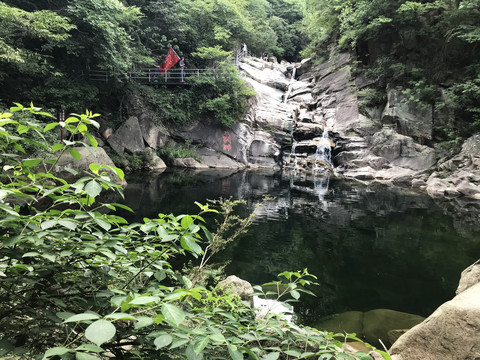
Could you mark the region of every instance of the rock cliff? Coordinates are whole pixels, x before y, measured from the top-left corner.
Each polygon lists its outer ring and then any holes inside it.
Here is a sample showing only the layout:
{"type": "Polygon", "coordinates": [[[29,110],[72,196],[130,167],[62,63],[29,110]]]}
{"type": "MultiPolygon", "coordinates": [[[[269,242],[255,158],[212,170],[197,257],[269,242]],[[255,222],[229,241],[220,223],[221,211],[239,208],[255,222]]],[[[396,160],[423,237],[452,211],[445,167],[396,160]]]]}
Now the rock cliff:
{"type": "Polygon", "coordinates": [[[194,167],[227,168],[262,167],[314,173],[327,172],[353,179],[400,184],[426,190],[431,196],[480,198],[480,136],[476,135],[466,141],[459,154],[448,156],[434,145],[434,128],[439,125],[450,126],[454,123],[453,115],[447,111],[440,113],[431,107],[425,106],[410,100],[397,89],[387,89],[387,102],[381,106],[369,107],[364,104],[363,91],[370,83],[362,77],[353,75],[350,56],[342,53],[336,59],[317,65],[310,58],[294,64],[270,62],[250,57],[243,59],[238,68],[246,80],[258,95],[251,101],[250,109],[242,121],[229,128],[216,124],[208,124],[197,121],[185,128],[171,128],[155,125],[156,121],[145,114],[130,118],[108,138],[108,144],[118,153],[137,153],[149,148],[155,150],[168,144],[190,142],[198,148],[200,162],[178,161],[177,166],[194,167]]]}

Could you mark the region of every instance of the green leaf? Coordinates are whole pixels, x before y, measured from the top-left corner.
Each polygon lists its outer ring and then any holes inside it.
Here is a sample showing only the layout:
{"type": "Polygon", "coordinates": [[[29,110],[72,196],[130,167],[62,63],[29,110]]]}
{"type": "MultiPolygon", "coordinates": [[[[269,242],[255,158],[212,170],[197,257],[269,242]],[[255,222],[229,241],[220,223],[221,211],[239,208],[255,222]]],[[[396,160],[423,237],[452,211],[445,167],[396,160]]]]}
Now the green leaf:
{"type": "Polygon", "coordinates": [[[95,218],[94,217],[94,222],[104,229],[104,230],[109,231],[111,229],[112,225],[106,221],[101,219],[95,218]]]}
{"type": "Polygon", "coordinates": [[[55,347],[51,349],[50,349],[45,352],[44,357],[48,357],[59,356],[63,355],[71,351],[70,350],[70,349],[63,347],[55,347]]]}
{"type": "Polygon", "coordinates": [[[48,220],[44,222],[42,222],[41,227],[44,230],[51,228],[57,225],[58,223],[58,221],[56,220],[48,220]]]}
{"type": "Polygon", "coordinates": [[[91,313],[83,313],[81,314],[77,314],[70,317],[65,320],[64,323],[72,322],[76,322],[90,320],[95,320],[100,318],[101,317],[97,314],[91,313]]]}
{"type": "Polygon", "coordinates": [[[85,337],[90,341],[94,343],[99,346],[109,340],[112,339],[116,332],[115,326],[110,322],[106,320],[100,319],[88,326],[85,332],[85,337]]]}
{"type": "Polygon", "coordinates": [[[98,147],[98,143],[96,139],[89,133],[87,133],[85,134],[90,143],[93,147],[98,147]]]}
{"type": "Polygon", "coordinates": [[[66,147],[65,146],[64,144],[57,144],[59,143],[52,145],[52,152],[54,152],[54,153],[60,150],[62,150],[66,147]]]}
{"type": "Polygon", "coordinates": [[[209,338],[213,341],[211,342],[220,343],[222,344],[226,342],[225,337],[221,334],[213,334],[209,336],[211,337],[209,338]]]}
{"type": "Polygon", "coordinates": [[[154,345],[155,345],[157,350],[171,344],[173,339],[171,335],[166,334],[158,337],[154,340],[154,345]]]}
{"type": "Polygon", "coordinates": [[[265,360],[277,360],[279,358],[280,354],[279,352],[272,352],[270,353],[265,355],[260,359],[265,360]]]}
{"type": "Polygon", "coordinates": [[[161,308],[161,311],[163,315],[164,315],[166,320],[171,322],[177,326],[184,321],[185,317],[186,316],[184,311],[178,307],[172,304],[163,304],[161,308]]]}
{"type": "Polygon", "coordinates": [[[192,252],[196,254],[202,254],[203,249],[202,251],[201,245],[200,247],[191,236],[186,235],[181,238],[181,245],[184,249],[192,252]]]}
{"type": "Polygon", "coordinates": [[[124,180],[125,175],[123,170],[117,167],[105,165],[102,165],[102,168],[104,168],[108,169],[112,171],[122,180],[124,180]]]}
{"type": "Polygon", "coordinates": [[[89,182],[88,182],[86,186],[85,187],[85,192],[90,196],[94,198],[98,196],[101,192],[102,191],[102,187],[97,181],[93,180],[89,182]]]}
{"type": "Polygon", "coordinates": [[[91,173],[97,174],[98,174],[98,173],[101,168],[102,167],[98,164],[95,164],[93,163],[89,165],[89,169],[93,172],[91,173]]]}
{"type": "Polygon", "coordinates": [[[76,355],[76,360],[98,360],[100,359],[96,356],[80,352],[77,352],[76,355]]]}
{"type": "Polygon", "coordinates": [[[106,315],[105,318],[107,318],[117,320],[135,320],[137,319],[133,316],[129,314],[125,313],[111,313],[113,314],[106,315]]]}
{"type": "Polygon", "coordinates": [[[301,352],[297,350],[288,350],[284,352],[286,353],[285,354],[298,358],[301,356],[301,352]]]}
{"type": "Polygon", "coordinates": [[[23,162],[23,166],[24,166],[28,168],[36,166],[40,163],[41,163],[42,159],[25,159],[23,162]]]}
{"type": "Polygon", "coordinates": [[[133,305],[142,305],[154,303],[158,303],[160,300],[160,298],[156,296],[139,296],[130,301],[129,303],[133,305]]]}
{"type": "Polygon", "coordinates": [[[193,344],[190,344],[187,348],[185,352],[185,354],[187,358],[187,360],[199,360],[203,359],[203,356],[194,352],[193,344]]]}
{"type": "Polygon", "coordinates": [[[59,123],[57,122],[52,122],[54,123],[50,123],[46,125],[43,131],[46,132],[51,130],[57,126],[59,126],[59,123]]]}
{"type": "Polygon", "coordinates": [[[194,223],[194,219],[190,215],[186,215],[182,217],[181,221],[181,225],[183,229],[187,229],[194,223]]]}
{"type": "Polygon", "coordinates": [[[182,346],[190,342],[190,339],[179,339],[172,343],[172,344],[169,349],[174,349],[182,346]]]}
{"type": "Polygon", "coordinates": [[[243,355],[241,351],[239,351],[235,345],[228,344],[227,347],[228,347],[228,351],[232,360],[243,360],[243,355]]]}
{"type": "Polygon", "coordinates": [[[291,289],[290,294],[294,299],[298,300],[300,297],[300,293],[296,290],[292,290],[291,289]]]}
{"type": "Polygon", "coordinates": [[[81,345],[74,350],[79,351],[84,351],[100,353],[105,351],[104,349],[98,346],[91,344],[83,344],[81,345]]]}
{"type": "Polygon", "coordinates": [[[196,341],[194,345],[194,351],[197,355],[201,353],[205,347],[209,344],[210,340],[209,336],[205,336],[207,337],[203,337],[196,341]]]}
{"type": "Polygon", "coordinates": [[[151,325],[155,323],[154,322],[152,318],[147,316],[143,316],[141,317],[137,317],[137,321],[134,325],[135,329],[140,329],[151,325]]]}
{"type": "Polygon", "coordinates": [[[69,151],[70,153],[73,158],[78,161],[79,160],[81,159],[81,154],[75,149],[71,147],[70,146],[69,151]]]}
{"type": "Polygon", "coordinates": [[[71,230],[75,230],[77,228],[77,224],[73,221],[69,220],[60,220],[59,219],[58,224],[63,226],[71,230]]]}

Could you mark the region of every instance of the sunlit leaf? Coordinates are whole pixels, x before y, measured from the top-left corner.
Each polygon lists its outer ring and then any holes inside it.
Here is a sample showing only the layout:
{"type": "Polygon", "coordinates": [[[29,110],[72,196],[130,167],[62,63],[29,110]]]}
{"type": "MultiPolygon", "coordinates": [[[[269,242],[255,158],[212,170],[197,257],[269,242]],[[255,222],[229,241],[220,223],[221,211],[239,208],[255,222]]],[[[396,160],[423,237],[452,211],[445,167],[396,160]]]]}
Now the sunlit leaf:
{"type": "Polygon", "coordinates": [[[72,322],[77,322],[89,320],[95,320],[100,318],[101,317],[97,314],[91,313],[81,313],[83,314],[78,314],[71,316],[64,321],[65,323],[72,322]]]}
{"type": "Polygon", "coordinates": [[[106,320],[101,319],[96,321],[88,326],[85,332],[85,337],[92,342],[99,346],[104,343],[112,339],[116,332],[115,326],[110,322],[106,320]]]}
{"type": "Polygon", "coordinates": [[[49,358],[47,357],[60,356],[70,352],[70,349],[63,347],[55,347],[50,349],[45,352],[44,357],[49,358]]]}
{"type": "Polygon", "coordinates": [[[171,344],[173,339],[171,335],[166,334],[158,337],[154,340],[154,345],[155,345],[157,350],[171,344]]]}
{"type": "Polygon", "coordinates": [[[130,301],[130,304],[137,305],[143,305],[152,303],[156,303],[160,301],[159,297],[155,296],[139,296],[130,301]]]}
{"type": "Polygon", "coordinates": [[[185,316],[186,316],[184,311],[178,307],[172,304],[163,304],[161,308],[161,311],[167,321],[169,321],[178,326],[181,323],[185,320],[185,316]]]}
{"type": "Polygon", "coordinates": [[[79,160],[81,159],[81,154],[75,149],[71,147],[70,146],[69,151],[70,153],[73,158],[78,161],[79,160]]]}

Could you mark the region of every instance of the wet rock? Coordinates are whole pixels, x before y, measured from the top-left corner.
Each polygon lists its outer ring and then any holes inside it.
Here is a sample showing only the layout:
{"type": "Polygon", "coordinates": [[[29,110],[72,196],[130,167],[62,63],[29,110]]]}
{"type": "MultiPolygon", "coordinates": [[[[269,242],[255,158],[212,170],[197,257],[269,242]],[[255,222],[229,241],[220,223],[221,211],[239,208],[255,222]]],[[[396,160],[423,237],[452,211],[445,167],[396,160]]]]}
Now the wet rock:
{"type": "Polygon", "coordinates": [[[252,301],[250,296],[254,291],[252,285],[247,281],[241,279],[236,276],[231,275],[224,280],[219,282],[216,287],[223,290],[228,289],[234,294],[236,294],[246,301],[252,301]]]}
{"type": "Polygon", "coordinates": [[[237,169],[244,168],[245,165],[234,160],[222,153],[213,150],[208,148],[203,147],[197,150],[197,154],[202,158],[202,162],[206,165],[211,168],[224,168],[237,169]]]}
{"type": "Polygon", "coordinates": [[[132,154],[136,153],[141,152],[145,149],[142,132],[137,117],[130,117],[122,126],[109,137],[108,137],[107,141],[112,148],[119,154],[123,154],[125,151],[132,154]]]}
{"type": "Polygon", "coordinates": [[[192,158],[178,158],[173,160],[173,164],[172,165],[176,167],[190,168],[197,169],[203,169],[208,168],[208,166],[204,164],[199,162],[192,158]]]}
{"type": "MultiPolygon", "coordinates": [[[[81,157],[78,161],[69,154],[69,151],[62,154],[54,168],[54,172],[62,175],[62,177],[68,180],[73,180],[83,176],[82,172],[85,171],[90,172],[89,166],[93,163],[95,164],[104,165],[115,167],[115,165],[103,148],[93,148],[79,147],[74,149],[80,153],[81,157]],[[66,168],[73,168],[81,173],[77,176],[73,176],[71,172],[67,171],[66,168]]],[[[126,185],[126,180],[120,180],[117,175],[109,170],[105,170],[116,184],[124,186],[126,185]]]]}
{"type": "Polygon", "coordinates": [[[480,353],[480,313],[480,283],[477,283],[459,294],[450,301],[443,304],[423,322],[408,331],[397,340],[390,349],[392,360],[427,360],[450,359],[476,359],[480,353]]]}
{"type": "Polygon", "coordinates": [[[168,140],[168,136],[165,129],[162,129],[151,121],[148,119],[144,118],[139,120],[139,124],[142,134],[144,140],[148,145],[151,148],[156,150],[162,147],[166,144],[168,140]]]}
{"type": "Polygon", "coordinates": [[[167,167],[163,160],[162,160],[152,148],[146,148],[144,152],[146,155],[147,160],[148,158],[147,165],[148,170],[155,171],[162,171],[167,167]]]}
{"type": "Polygon", "coordinates": [[[477,262],[473,264],[462,272],[460,281],[458,286],[456,292],[457,295],[463,292],[469,288],[475,285],[480,283],[480,265],[478,260],[477,262]]]}
{"type": "Polygon", "coordinates": [[[395,311],[388,309],[376,309],[367,312],[351,311],[330,316],[315,324],[315,327],[321,330],[331,331],[337,333],[356,333],[359,338],[363,339],[368,343],[380,346],[379,338],[387,347],[391,345],[389,334],[392,330],[401,329],[405,331],[404,329],[409,329],[423,321],[423,317],[417,315],[395,311]]]}
{"type": "Polygon", "coordinates": [[[432,139],[433,123],[433,111],[431,107],[423,106],[409,100],[399,90],[393,89],[388,90],[388,102],[382,114],[382,123],[387,124],[395,124],[399,133],[404,135],[421,139],[432,139]]]}

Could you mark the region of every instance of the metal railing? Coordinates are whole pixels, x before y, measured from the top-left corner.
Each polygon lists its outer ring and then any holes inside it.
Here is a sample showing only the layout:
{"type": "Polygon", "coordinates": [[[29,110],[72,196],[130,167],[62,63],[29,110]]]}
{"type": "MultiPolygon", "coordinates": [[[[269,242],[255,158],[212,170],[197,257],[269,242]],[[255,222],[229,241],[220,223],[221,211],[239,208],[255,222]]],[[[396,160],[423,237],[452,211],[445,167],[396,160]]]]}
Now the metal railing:
{"type": "Polygon", "coordinates": [[[152,68],[141,68],[130,71],[128,73],[118,74],[112,74],[106,71],[94,70],[89,71],[88,76],[91,81],[103,81],[101,82],[118,81],[124,79],[129,79],[136,82],[147,84],[179,84],[177,85],[187,84],[189,79],[206,74],[215,80],[222,76],[223,70],[219,69],[184,69],[183,74],[181,69],[176,69],[162,70],[154,67],[152,68]]]}

